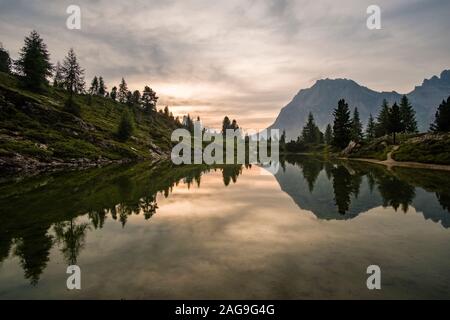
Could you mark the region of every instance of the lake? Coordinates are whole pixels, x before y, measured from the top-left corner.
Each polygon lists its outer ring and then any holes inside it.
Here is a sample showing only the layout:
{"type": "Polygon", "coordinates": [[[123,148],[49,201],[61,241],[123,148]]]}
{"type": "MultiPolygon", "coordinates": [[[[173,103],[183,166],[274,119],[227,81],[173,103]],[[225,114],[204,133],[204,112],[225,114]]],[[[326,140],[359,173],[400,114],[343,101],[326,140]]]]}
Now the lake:
{"type": "Polygon", "coordinates": [[[450,173],[403,168],[387,169],[381,166],[359,162],[325,161],[310,157],[289,157],[282,160],[280,170],[274,175],[259,166],[173,167],[169,164],[152,165],[145,163],[123,166],[114,166],[78,172],[67,172],[3,179],[0,183],[0,299],[325,299],[382,299],[407,298],[450,299],[450,173]],[[68,290],[66,267],[75,264],[81,268],[81,290],[68,290]],[[367,268],[370,264],[381,267],[381,290],[367,290],[367,268]]]}

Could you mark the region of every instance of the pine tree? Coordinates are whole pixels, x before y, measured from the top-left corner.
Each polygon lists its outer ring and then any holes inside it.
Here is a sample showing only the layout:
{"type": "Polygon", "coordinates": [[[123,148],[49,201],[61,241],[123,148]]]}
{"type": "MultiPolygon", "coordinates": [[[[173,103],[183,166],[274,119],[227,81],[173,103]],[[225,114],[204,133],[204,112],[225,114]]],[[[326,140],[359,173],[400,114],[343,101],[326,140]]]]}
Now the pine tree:
{"type": "Polygon", "coordinates": [[[99,84],[97,76],[95,76],[92,81],[91,84],[91,88],[90,86],[89,93],[92,95],[97,95],[99,90],[99,84]]]}
{"type": "Polygon", "coordinates": [[[366,130],[366,137],[369,141],[374,139],[376,136],[376,124],[372,115],[373,114],[370,114],[366,130]]]}
{"type": "Polygon", "coordinates": [[[125,103],[129,106],[133,106],[134,103],[133,98],[133,93],[131,91],[127,91],[126,95],[126,99],[125,103]]]}
{"type": "Polygon", "coordinates": [[[77,57],[72,47],[68,53],[64,61],[61,69],[63,78],[63,87],[68,91],[70,95],[81,93],[84,91],[85,82],[84,81],[84,70],[80,66],[77,60],[77,57]]]}
{"type": "Polygon", "coordinates": [[[125,103],[127,102],[127,98],[128,90],[127,84],[124,79],[123,77],[122,80],[119,86],[118,95],[117,93],[118,101],[121,103],[125,103]]]}
{"type": "MultiPolygon", "coordinates": [[[[286,144],[286,132],[284,129],[280,138],[280,149],[282,152],[286,152],[287,151],[286,144]]],[[[249,141],[248,134],[246,134],[245,139],[246,143],[247,142],[249,141]]]]}
{"type": "Polygon", "coordinates": [[[168,116],[169,118],[170,114],[168,106],[165,106],[164,109],[164,114],[167,118],[168,116]]]}
{"type": "Polygon", "coordinates": [[[63,80],[62,69],[60,62],[58,61],[56,65],[55,70],[53,82],[53,87],[61,88],[63,84],[63,80]]]}
{"type": "Polygon", "coordinates": [[[107,88],[102,77],[100,76],[98,79],[98,95],[103,97],[107,94],[106,93],[107,88]]]}
{"type": "Polygon", "coordinates": [[[16,62],[16,68],[19,74],[22,78],[22,81],[25,86],[33,90],[37,90],[41,89],[48,84],[47,77],[52,76],[52,66],[50,62],[50,57],[46,45],[41,37],[36,31],[32,31],[29,36],[25,38],[25,43],[23,48],[21,49],[19,58],[16,62]]]}
{"type": "Polygon", "coordinates": [[[111,90],[110,94],[110,98],[114,101],[116,101],[117,97],[117,88],[115,85],[111,90]]]}
{"type": "Polygon", "coordinates": [[[384,99],[381,108],[380,112],[377,119],[376,134],[377,137],[385,136],[385,135],[389,134],[389,127],[390,109],[389,105],[386,99],[384,99]]]}
{"type": "Polygon", "coordinates": [[[309,113],[307,122],[303,128],[302,133],[302,137],[304,142],[307,143],[318,143],[320,139],[318,132],[318,129],[315,123],[314,117],[313,117],[312,113],[309,113]]]}
{"type": "Polygon", "coordinates": [[[439,106],[437,111],[435,115],[435,121],[431,126],[430,130],[434,132],[450,132],[450,97],[448,97],[447,101],[443,100],[443,101],[439,106]]]}
{"type": "Polygon", "coordinates": [[[136,106],[140,106],[141,104],[141,95],[139,90],[135,90],[132,95],[132,104],[136,106]]]}
{"type": "Polygon", "coordinates": [[[418,133],[418,129],[417,122],[415,116],[416,113],[414,109],[410,103],[406,95],[403,95],[403,96],[400,103],[400,111],[403,124],[405,133],[418,133]]]}
{"type": "Polygon", "coordinates": [[[363,138],[363,126],[360,120],[360,118],[359,113],[357,108],[355,108],[354,111],[352,121],[352,140],[356,142],[361,141],[363,138]]]}
{"type": "Polygon", "coordinates": [[[333,140],[333,146],[343,149],[348,145],[351,139],[352,125],[350,118],[350,110],[348,105],[343,98],[338,103],[338,107],[334,111],[333,140]]]}
{"type": "Polygon", "coordinates": [[[225,116],[223,121],[222,124],[222,133],[225,137],[226,133],[227,128],[228,129],[231,129],[231,122],[229,118],[227,117],[229,116],[225,116]]]}
{"type": "Polygon", "coordinates": [[[142,103],[144,110],[148,112],[152,111],[156,111],[156,107],[158,99],[155,92],[148,86],[145,86],[144,90],[142,94],[142,103]]]}
{"type": "Polygon", "coordinates": [[[402,121],[400,109],[396,102],[395,102],[390,111],[389,118],[389,123],[388,127],[389,133],[393,134],[393,143],[396,144],[396,133],[402,132],[404,131],[404,127],[402,121]]]}
{"type": "Polygon", "coordinates": [[[333,133],[331,124],[328,124],[326,128],[325,133],[324,139],[326,144],[329,145],[332,143],[333,137],[333,133]]]}
{"type": "Polygon", "coordinates": [[[3,47],[1,43],[0,44],[0,72],[9,73],[11,72],[11,61],[9,53],[3,47]]]}
{"type": "Polygon", "coordinates": [[[188,114],[186,118],[185,125],[185,126],[189,132],[193,133],[194,131],[194,124],[189,114],[188,114]]]}
{"type": "Polygon", "coordinates": [[[129,139],[132,135],[134,131],[134,122],[130,113],[127,108],[125,108],[122,114],[117,133],[119,138],[125,141],[129,139]]]}

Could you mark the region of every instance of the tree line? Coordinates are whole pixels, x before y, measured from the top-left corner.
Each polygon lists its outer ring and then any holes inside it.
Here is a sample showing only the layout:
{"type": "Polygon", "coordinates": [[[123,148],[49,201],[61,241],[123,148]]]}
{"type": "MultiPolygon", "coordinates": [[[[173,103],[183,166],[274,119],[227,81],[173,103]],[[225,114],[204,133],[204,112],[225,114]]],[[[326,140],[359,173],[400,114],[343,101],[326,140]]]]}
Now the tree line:
{"type": "MultiPolygon", "coordinates": [[[[332,124],[327,125],[323,134],[316,124],[312,113],[310,113],[306,122],[297,141],[286,142],[286,134],[284,131],[281,137],[281,143],[290,151],[300,151],[308,145],[326,144],[341,150],[347,147],[352,140],[357,143],[362,142],[367,142],[385,136],[391,135],[394,144],[397,144],[397,134],[416,134],[419,132],[416,118],[416,113],[407,96],[404,94],[399,103],[395,102],[391,107],[387,100],[383,100],[379,113],[376,119],[370,114],[365,130],[363,130],[363,126],[357,106],[351,111],[350,105],[343,99],[339,100],[337,106],[333,112],[334,119],[332,124]]],[[[430,131],[435,133],[444,132],[450,132],[450,97],[440,104],[435,115],[435,121],[430,127],[430,131]]]]}
{"type": "MultiPolygon", "coordinates": [[[[68,97],[64,104],[65,110],[79,117],[80,113],[80,107],[74,99],[74,95],[88,95],[88,105],[93,96],[108,98],[126,106],[137,108],[149,114],[157,112],[158,95],[150,86],[145,86],[142,93],[138,90],[130,91],[124,77],[118,87],[114,86],[109,93],[102,76],[95,76],[86,92],[85,71],[79,64],[75,51],[71,47],[62,63],[58,62],[54,66],[50,60],[50,55],[46,45],[37,31],[33,30],[30,35],[25,37],[24,44],[19,53],[19,57],[15,62],[11,59],[9,54],[0,43],[0,71],[17,77],[24,88],[36,92],[41,92],[47,90],[49,86],[68,92],[68,97]],[[52,78],[52,84],[48,82],[52,78]]],[[[120,138],[126,140],[134,133],[134,121],[129,109],[124,107],[117,132],[120,138]]],[[[179,117],[174,118],[167,105],[160,113],[165,116],[177,126],[182,126],[179,117]]]]}

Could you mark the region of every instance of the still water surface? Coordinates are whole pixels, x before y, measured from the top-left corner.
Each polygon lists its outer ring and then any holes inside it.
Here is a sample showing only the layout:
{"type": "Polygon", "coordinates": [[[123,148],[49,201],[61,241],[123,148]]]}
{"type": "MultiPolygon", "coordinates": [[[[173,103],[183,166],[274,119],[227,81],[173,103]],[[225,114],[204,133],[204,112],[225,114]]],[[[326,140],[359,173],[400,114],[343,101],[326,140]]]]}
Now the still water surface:
{"type": "Polygon", "coordinates": [[[43,299],[105,299],[109,298],[178,299],[229,299],[370,298],[450,298],[450,173],[400,168],[389,170],[374,165],[352,162],[325,162],[306,157],[287,158],[277,175],[272,175],[259,167],[229,166],[212,169],[201,167],[171,168],[168,164],[155,167],[145,164],[98,169],[82,172],[61,173],[0,182],[0,299],[22,298],[43,299]],[[66,266],[78,264],[82,271],[82,290],[69,292],[66,287],[66,266]],[[374,263],[382,269],[382,291],[369,291],[366,286],[366,268],[374,263]]]}

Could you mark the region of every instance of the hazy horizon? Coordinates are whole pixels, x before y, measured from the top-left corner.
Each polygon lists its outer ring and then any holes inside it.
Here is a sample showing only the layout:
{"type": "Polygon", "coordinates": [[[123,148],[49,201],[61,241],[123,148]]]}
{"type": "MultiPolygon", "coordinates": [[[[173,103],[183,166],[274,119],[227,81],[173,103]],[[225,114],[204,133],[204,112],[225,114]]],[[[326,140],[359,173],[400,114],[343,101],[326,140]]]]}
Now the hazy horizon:
{"type": "Polygon", "coordinates": [[[444,0],[418,1],[402,0],[394,1],[380,0],[382,30],[369,30],[366,26],[366,9],[373,1],[346,0],[341,2],[288,0],[274,1],[229,1],[220,3],[203,0],[179,1],[132,1],[125,3],[114,1],[51,1],[0,0],[0,41],[15,59],[23,43],[23,38],[35,28],[47,43],[52,62],[61,61],[70,47],[74,48],[86,73],[86,82],[90,83],[94,75],[103,75],[109,89],[125,77],[130,89],[142,89],[147,83],[159,94],[161,106],[167,104],[176,115],[188,113],[201,116],[206,125],[218,127],[224,115],[237,119],[242,128],[265,128],[272,123],[280,111],[300,89],[309,87],[320,78],[349,78],[376,91],[394,91],[408,93],[423,80],[450,68],[450,44],[448,38],[450,3],[444,0]],[[66,8],[72,4],[80,5],[82,12],[82,30],[67,30],[66,25],[66,8]]]}

